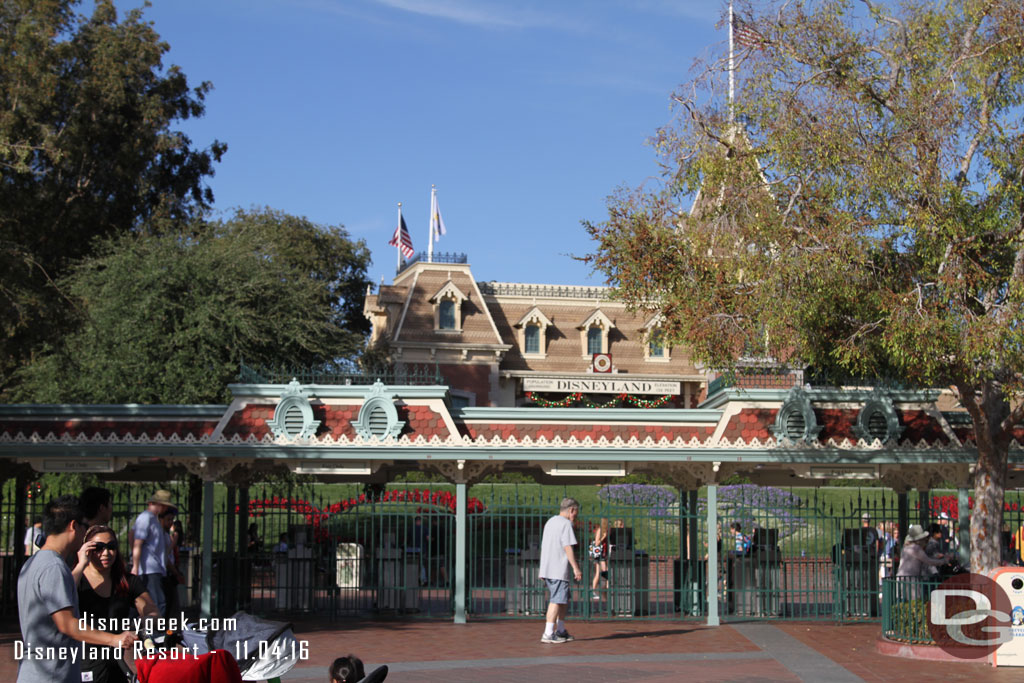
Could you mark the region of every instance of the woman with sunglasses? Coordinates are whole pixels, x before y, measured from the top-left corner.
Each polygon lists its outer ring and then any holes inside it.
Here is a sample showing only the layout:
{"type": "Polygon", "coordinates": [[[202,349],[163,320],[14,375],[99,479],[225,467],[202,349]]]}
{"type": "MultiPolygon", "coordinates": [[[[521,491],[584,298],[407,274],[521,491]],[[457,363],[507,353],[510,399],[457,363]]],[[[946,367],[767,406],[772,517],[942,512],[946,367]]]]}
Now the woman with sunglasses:
{"type": "MultiPolygon", "coordinates": [[[[95,525],[87,530],[84,542],[78,556],[78,562],[72,573],[78,587],[79,606],[81,617],[99,625],[99,620],[104,620],[104,625],[115,619],[119,621],[129,617],[133,606],[142,618],[159,618],[157,607],[148,594],[142,581],[139,577],[129,573],[119,552],[119,545],[115,532],[107,526],[95,525]]],[[[83,680],[88,680],[85,676],[86,672],[91,672],[94,683],[120,683],[127,680],[125,671],[111,653],[94,653],[87,647],[82,663],[83,680]]],[[[107,627],[108,632],[119,632],[124,629],[107,627]]],[[[131,652],[123,654],[130,660],[131,652]]]]}

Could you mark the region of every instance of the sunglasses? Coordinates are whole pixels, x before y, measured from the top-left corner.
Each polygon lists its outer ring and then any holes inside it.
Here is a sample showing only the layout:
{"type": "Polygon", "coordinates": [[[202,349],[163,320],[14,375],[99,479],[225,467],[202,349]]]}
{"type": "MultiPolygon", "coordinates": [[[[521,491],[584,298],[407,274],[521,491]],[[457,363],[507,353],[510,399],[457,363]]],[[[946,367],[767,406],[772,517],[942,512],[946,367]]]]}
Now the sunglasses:
{"type": "Polygon", "coordinates": [[[97,542],[93,548],[93,552],[100,553],[108,549],[115,552],[119,550],[119,545],[117,541],[107,542],[108,543],[101,542],[97,542]]]}

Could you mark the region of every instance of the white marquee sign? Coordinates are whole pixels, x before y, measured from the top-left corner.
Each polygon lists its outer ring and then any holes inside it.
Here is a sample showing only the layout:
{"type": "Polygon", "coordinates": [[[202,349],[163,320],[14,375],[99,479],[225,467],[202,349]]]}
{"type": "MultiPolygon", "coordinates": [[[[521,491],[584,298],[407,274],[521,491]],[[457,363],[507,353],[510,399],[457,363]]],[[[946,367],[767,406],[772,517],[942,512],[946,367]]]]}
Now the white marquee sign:
{"type": "Polygon", "coordinates": [[[581,392],[586,393],[671,395],[679,395],[681,391],[681,382],[613,379],[581,379],[530,377],[523,379],[523,391],[535,391],[565,393],[581,392]]]}

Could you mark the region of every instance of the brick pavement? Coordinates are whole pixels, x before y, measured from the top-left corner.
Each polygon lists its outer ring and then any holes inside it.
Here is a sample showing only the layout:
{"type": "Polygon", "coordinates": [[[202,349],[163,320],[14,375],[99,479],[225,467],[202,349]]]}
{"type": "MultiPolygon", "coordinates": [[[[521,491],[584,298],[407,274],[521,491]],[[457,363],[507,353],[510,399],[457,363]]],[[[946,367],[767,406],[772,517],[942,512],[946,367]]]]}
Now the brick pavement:
{"type": "MultiPolygon", "coordinates": [[[[461,625],[432,620],[295,622],[296,635],[309,642],[310,659],[297,665],[283,680],[287,683],[327,683],[326,669],[335,656],[353,652],[371,666],[386,663],[393,669],[387,681],[416,683],[430,681],[526,681],[530,683],[608,680],[632,680],[656,683],[674,681],[855,681],[969,681],[976,683],[1021,681],[1021,671],[1010,669],[995,670],[983,664],[918,661],[880,655],[874,648],[878,624],[836,625],[829,623],[791,622],[778,621],[727,625],[716,628],[682,622],[625,621],[569,623],[577,641],[551,646],[539,643],[542,624],[538,621],[484,621],[461,625]]],[[[11,642],[18,636],[10,626],[0,629],[0,681],[12,681],[17,677],[11,642]]]]}

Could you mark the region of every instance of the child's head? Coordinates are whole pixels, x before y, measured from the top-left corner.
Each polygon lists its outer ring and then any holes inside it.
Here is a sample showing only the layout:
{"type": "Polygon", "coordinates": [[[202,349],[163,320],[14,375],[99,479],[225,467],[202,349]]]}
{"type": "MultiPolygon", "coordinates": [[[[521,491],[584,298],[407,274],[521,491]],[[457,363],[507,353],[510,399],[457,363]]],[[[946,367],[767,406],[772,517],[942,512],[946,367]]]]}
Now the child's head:
{"type": "Polygon", "coordinates": [[[365,677],[364,669],[362,661],[354,655],[350,654],[346,656],[337,658],[333,663],[330,668],[331,683],[355,683],[365,677]]]}

